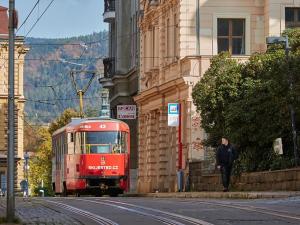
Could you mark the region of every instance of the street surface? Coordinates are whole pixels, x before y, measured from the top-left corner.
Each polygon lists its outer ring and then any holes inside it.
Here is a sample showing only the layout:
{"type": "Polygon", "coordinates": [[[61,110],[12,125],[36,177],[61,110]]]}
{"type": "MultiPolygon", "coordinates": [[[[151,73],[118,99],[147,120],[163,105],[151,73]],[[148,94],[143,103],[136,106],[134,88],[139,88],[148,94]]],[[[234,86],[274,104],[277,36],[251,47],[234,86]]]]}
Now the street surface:
{"type": "Polygon", "coordinates": [[[221,225],[229,224],[238,225],[254,225],[300,224],[300,197],[296,197],[287,199],[271,199],[267,200],[263,199],[255,200],[219,200],[197,199],[192,199],[136,198],[112,198],[104,197],[100,198],[90,197],[68,197],[66,198],[36,198],[31,200],[31,204],[33,203],[53,210],[53,212],[58,212],[73,219],[78,224],[94,225],[98,224],[105,225],[139,225],[137,224],[150,225],[166,224],[171,225],[193,224],[212,225],[210,224],[221,225]]]}

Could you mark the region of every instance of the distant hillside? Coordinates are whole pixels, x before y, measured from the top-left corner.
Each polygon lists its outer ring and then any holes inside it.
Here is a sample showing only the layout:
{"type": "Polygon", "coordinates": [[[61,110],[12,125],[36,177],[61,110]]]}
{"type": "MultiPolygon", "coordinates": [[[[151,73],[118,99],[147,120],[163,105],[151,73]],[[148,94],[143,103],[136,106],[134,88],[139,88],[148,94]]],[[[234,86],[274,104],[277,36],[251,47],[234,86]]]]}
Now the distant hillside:
{"type": "MultiPolygon", "coordinates": [[[[25,96],[27,100],[25,110],[28,121],[39,123],[46,123],[50,122],[65,109],[69,107],[78,108],[78,100],[70,78],[70,70],[95,70],[99,73],[103,70],[102,57],[107,55],[108,49],[107,32],[96,33],[89,35],[77,37],[61,39],[26,38],[26,43],[30,50],[26,57],[24,73],[24,84],[25,96]]],[[[99,95],[100,87],[97,76],[91,85],[85,96],[85,109],[99,109],[99,95]]],[[[87,83],[91,74],[80,74],[76,77],[76,81],[81,87],[87,83]]]]}

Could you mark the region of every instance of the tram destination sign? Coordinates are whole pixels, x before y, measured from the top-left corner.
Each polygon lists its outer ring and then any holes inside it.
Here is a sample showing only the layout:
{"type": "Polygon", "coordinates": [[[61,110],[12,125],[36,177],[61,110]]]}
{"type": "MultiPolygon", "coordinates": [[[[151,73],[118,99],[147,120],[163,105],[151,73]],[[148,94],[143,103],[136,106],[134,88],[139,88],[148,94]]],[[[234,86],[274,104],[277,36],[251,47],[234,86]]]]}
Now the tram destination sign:
{"type": "Polygon", "coordinates": [[[136,105],[118,105],[117,108],[117,119],[126,120],[132,120],[136,119],[136,105]]]}

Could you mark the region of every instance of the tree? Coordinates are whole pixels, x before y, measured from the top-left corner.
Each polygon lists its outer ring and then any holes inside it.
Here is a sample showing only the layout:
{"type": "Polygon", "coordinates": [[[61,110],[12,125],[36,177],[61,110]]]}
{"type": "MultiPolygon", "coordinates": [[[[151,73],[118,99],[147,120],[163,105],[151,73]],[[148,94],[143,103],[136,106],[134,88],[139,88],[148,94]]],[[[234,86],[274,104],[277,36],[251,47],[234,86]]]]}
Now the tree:
{"type": "Polygon", "coordinates": [[[224,113],[229,104],[237,99],[239,92],[239,84],[241,80],[241,70],[242,66],[235,60],[230,58],[229,53],[222,53],[212,58],[210,67],[199,82],[194,87],[192,95],[194,103],[200,113],[202,120],[202,126],[206,132],[210,134],[208,139],[204,143],[209,146],[216,146],[219,138],[225,134],[225,117],[224,113]]]}
{"type": "Polygon", "coordinates": [[[44,190],[47,192],[44,194],[50,194],[52,193],[51,180],[51,171],[52,165],[51,161],[52,157],[51,140],[51,136],[47,128],[40,128],[38,131],[39,139],[37,149],[36,148],[36,153],[34,157],[30,159],[29,164],[29,182],[31,189],[35,195],[38,195],[38,191],[42,184],[43,182],[44,190]]]}
{"type": "Polygon", "coordinates": [[[239,89],[239,96],[235,101],[230,103],[228,108],[224,111],[226,132],[228,133],[232,141],[240,146],[243,162],[244,169],[248,171],[265,170],[270,169],[272,162],[276,156],[273,151],[273,141],[277,138],[281,137],[285,140],[290,135],[289,110],[288,106],[289,92],[288,83],[285,74],[287,67],[284,56],[284,52],[280,51],[271,53],[252,56],[247,63],[243,65],[241,72],[242,77],[239,89]]]}
{"type": "MultiPolygon", "coordinates": [[[[292,52],[288,61],[286,60],[284,50],[281,45],[271,46],[266,53],[253,55],[247,63],[239,64],[231,58],[229,54],[223,53],[213,58],[210,67],[203,77],[195,87],[193,91],[193,97],[194,103],[201,114],[203,128],[209,134],[209,138],[204,144],[210,146],[215,146],[219,138],[223,135],[228,136],[239,148],[241,152],[240,165],[243,170],[250,171],[265,170],[274,168],[284,164],[282,167],[288,167],[293,165],[292,158],[292,152],[293,146],[291,136],[291,128],[289,104],[296,106],[296,115],[300,115],[300,78],[298,74],[300,70],[300,29],[288,30],[285,33],[290,37],[292,52]],[[278,156],[273,151],[273,141],[280,136],[283,140],[284,146],[284,156],[278,156]],[[293,77],[294,88],[290,91],[289,84],[289,77],[293,77]]],[[[299,116],[297,117],[297,127],[299,128],[300,120],[299,116]]]]}
{"type": "Polygon", "coordinates": [[[57,130],[62,127],[71,122],[71,118],[78,117],[80,117],[80,113],[76,111],[73,109],[66,109],[55,121],[50,124],[49,130],[50,134],[52,134],[57,130]]]}

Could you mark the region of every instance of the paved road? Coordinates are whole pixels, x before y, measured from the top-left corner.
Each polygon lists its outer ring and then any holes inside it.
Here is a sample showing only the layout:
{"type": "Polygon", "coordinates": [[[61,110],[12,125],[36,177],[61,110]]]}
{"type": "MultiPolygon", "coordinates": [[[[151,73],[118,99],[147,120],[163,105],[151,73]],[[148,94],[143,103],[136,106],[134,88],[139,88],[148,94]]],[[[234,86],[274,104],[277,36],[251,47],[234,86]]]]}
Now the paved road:
{"type": "Polygon", "coordinates": [[[140,224],[147,225],[156,225],[160,224],[175,225],[180,225],[184,224],[189,225],[193,224],[212,225],[210,224],[221,225],[229,224],[238,225],[254,225],[300,224],[300,198],[292,198],[281,200],[224,200],[180,199],[137,198],[105,198],[83,197],[79,198],[71,197],[66,198],[52,198],[34,199],[33,201],[63,214],[69,216],[75,220],[87,225],[101,224],[102,225],[136,225],[140,224]]]}

